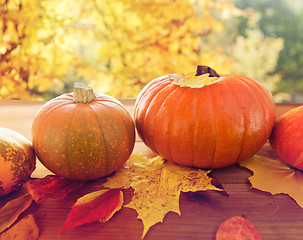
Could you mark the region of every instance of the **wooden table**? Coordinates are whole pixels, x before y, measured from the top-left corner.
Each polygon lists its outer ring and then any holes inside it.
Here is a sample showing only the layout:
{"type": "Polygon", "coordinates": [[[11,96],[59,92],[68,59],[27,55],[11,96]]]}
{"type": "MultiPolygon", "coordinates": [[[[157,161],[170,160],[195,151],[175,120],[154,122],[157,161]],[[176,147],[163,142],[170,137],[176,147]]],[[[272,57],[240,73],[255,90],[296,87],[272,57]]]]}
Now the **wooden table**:
{"type": "MultiPolygon", "coordinates": [[[[257,228],[265,240],[303,240],[303,209],[299,207],[293,199],[284,194],[274,195],[251,188],[248,178],[252,175],[250,171],[237,165],[230,167],[214,170],[213,175],[223,186],[228,196],[216,191],[207,191],[191,193],[181,193],[180,200],[181,217],[172,211],[166,215],[163,222],[153,226],[146,235],[145,239],[166,239],[181,240],[198,239],[213,240],[218,227],[224,220],[237,215],[241,216],[245,215],[257,228]]],[[[108,222],[101,224],[97,222],[78,227],[57,235],[66,218],[70,207],[80,197],[84,194],[99,189],[104,179],[94,181],[90,181],[74,193],[69,194],[64,200],[58,199],[50,199],[42,204],[34,204],[23,214],[34,213],[40,232],[40,239],[84,239],[88,240],[93,239],[140,239],[143,228],[142,221],[138,220],[136,211],[125,207],[108,222]]],[[[45,102],[9,100],[0,100],[0,126],[9,128],[18,131],[31,140],[31,123],[40,106],[45,102]]],[[[136,153],[142,152],[149,156],[155,155],[137,138],[135,148],[136,153]]],[[[295,107],[301,104],[277,104],[277,116],[295,107]]],[[[133,114],[134,99],[121,99],[121,103],[133,114]]],[[[48,173],[39,162],[32,176],[36,177],[48,173]]],[[[133,189],[126,189],[124,193],[126,204],[130,201],[133,193],[133,189]]],[[[0,199],[0,203],[14,196],[14,193],[0,199]]]]}

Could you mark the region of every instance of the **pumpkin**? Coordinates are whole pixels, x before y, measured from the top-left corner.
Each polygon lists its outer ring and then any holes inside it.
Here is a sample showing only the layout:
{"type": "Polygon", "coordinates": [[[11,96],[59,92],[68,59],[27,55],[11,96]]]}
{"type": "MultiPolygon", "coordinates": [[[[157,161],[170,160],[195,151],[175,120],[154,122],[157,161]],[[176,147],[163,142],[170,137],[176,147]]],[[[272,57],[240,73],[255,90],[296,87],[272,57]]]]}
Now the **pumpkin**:
{"type": "Polygon", "coordinates": [[[290,165],[303,171],[303,146],[302,142],[303,138],[303,106],[299,106],[285,113],[278,118],[276,122],[269,140],[270,144],[273,149],[277,154],[281,160],[290,165]]]}
{"type": "Polygon", "coordinates": [[[32,144],[28,139],[21,134],[13,130],[6,128],[0,128],[0,197],[18,188],[25,182],[29,179],[31,174],[35,168],[36,164],[36,157],[33,149],[32,144]]]}
{"type": "Polygon", "coordinates": [[[251,156],[259,150],[269,138],[275,121],[275,105],[272,95],[261,83],[248,77],[235,75],[225,75],[219,76],[216,71],[206,66],[198,66],[196,72],[185,74],[171,74],[154,79],[145,86],[138,95],[136,100],[134,117],[137,130],[139,135],[147,146],[165,159],[183,165],[201,168],[218,168],[228,166],[236,163],[251,156]]]}
{"type": "Polygon", "coordinates": [[[70,179],[87,180],[99,178],[108,175],[116,170],[124,164],[132,152],[135,141],[135,129],[133,120],[131,116],[121,103],[116,99],[110,96],[99,93],[94,93],[92,89],[83,84],[75,83],[74,92],[61,95],[45,103],[38,112],[35,117],[32,126],[32,140],[35,151],[38,158],[45,167],[57,175],[70,179]]]}

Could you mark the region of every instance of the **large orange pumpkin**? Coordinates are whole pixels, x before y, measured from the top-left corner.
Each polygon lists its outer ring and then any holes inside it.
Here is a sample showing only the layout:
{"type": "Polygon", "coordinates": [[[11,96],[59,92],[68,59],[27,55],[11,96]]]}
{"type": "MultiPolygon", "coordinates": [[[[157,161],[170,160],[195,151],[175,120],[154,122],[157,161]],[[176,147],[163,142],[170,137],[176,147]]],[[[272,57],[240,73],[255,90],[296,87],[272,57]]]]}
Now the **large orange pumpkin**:
{"type": "Polygon", "coordinates": [[[19,133],[10,129],[4,128],[0,128],[0,197],[18,188],[25,182],[28,180],[36,165],[36,157],[31,143],[29,140],[19,133]]]}
{"type": "Polygon", "coordinates": [[[280,159],[290,165],[303,171],[303,142],[302,144],[303,138],[303,106],[300,106],[285,113],[281,116],[279,118],[276,122],[270,137],[270,144],[274,151],[276,152],[280,159]]]}
{"type": "Polygon", "coordinates": [[[149,148],[166,159],[183,165],[204,168],[217,168],[231,165],[251,156],[259,150],[269,138],[275,121],[275,104],[271,94],[265,87],[255,80],[243,76],[231,75],[220,76],[213,70],[205,66],[199,66],[196,73],[166,75],[153,80],[144,87],[137,97],[135,107],[135,122],[139,136],[149,148]]]}
{"type": "Polygon", "coordinates": [[[64,94],[49,101],[43,105],[37,114],[33,122],[32,129],[33,145],[37,156],[44,166],[57,175],[72,179],[86,180],[99,178],[107,175],[113,172],[123,165],[129,157],[132,152],[135,141],[135,129],[133,120],[129,113],[117,99],[107,95],[93,92],[92,89],[82,85],[76,84],[74,93],[64,94]]]}

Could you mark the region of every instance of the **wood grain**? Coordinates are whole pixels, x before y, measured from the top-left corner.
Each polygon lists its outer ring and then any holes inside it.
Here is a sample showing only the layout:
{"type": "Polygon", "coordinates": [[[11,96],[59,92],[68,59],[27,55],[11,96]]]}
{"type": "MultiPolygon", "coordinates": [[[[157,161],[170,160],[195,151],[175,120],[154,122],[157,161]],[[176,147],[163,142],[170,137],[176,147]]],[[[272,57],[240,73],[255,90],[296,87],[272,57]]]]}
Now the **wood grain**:
{"type": "MultiPolygon", "coordinates": [[[[147,232],[146,240],[159,239],[171,239],[175,240],[182,239],[201,239],[214,240],[216,231],[220,224],[225,220],[235,215],[247,217],[257,228],[265,240],[302,240],[303,218],[303,209],[299,207],[293,199],[286,195],[280,194],[273,196],[268,193],[251,188],[248,178],[253,174],[248,170],[237,165],[229,167],[212,171],[213,175],[223,186],[227,194],[213,191],[182,193],[180,197],[180,204],[181,216],[171,212],[166,215],[163,222],[155,225],[147,232]]],[[[101,224],[97,222],[72,229],[58,235],[58,232],[65,220],[72,204],[84,194],[99,189],[105,179],[100,179],[87,182],[83,187],[74,193],[70,194],[64,199],[51,199],[39,205],[34,203],[24,214],[33,213],[40,229],[40,240],[57,239],[111,239],[124,240],[140,239],[143,228],[142,222],[137,217],[136,211],[125,207],[108,222],[101,224]]],[[[36,113],[44,102],[8,100],[0,100],[0,126],[10,128],[19,132],[31,140],[31,124],[36,113]]],[[[142,152],[151,157],[155,155],[143,144],[141,140],[137,137],[134,153],[142,152]]],[[[277,117],[289,110],[302,104],[277,104],[277,117]]],[[[121,101],[131,114],[133,115],[134,99],[121,99],[121,101]]],[[[0,206],[14,197],[19,193],[15,192],[0,199],[0,206]]],[[[133,189],[128,189],[124,191],[126,204],[130,201],[133,194],[133,189]]],[[[261,151],[264,154],[274,154],[267,143],[261,151]]],[[[33,175],[39,176],[43,170],[43,165],[38,165],[33,175]]]]}

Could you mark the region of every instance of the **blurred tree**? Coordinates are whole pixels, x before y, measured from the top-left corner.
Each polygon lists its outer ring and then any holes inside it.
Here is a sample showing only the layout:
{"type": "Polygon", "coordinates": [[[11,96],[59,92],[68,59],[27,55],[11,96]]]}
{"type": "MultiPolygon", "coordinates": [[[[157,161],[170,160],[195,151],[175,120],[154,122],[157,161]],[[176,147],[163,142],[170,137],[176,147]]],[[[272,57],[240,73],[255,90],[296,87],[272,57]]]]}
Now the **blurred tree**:
{"type": "Polygon", "coordinates": [[[230,68],[228,61],[224,61],[225,56],[220,54],[220,47],[213,49],[203,49],[202,39],[214,32],[222,31],[223,27],[219,19],[213,17],[216,11],[231,11],[235,8],[229,1],[205,0],[182,0],[178,1],[166,0],[155,1],[151,0],[140,1],[136,0],[131,1],[121,0],[105,0],[101,1],[93,1],[91,5],[86,5],[87,15],[81,19],[88,19],[89,14],[92,22],[97,23],[94,30],[95,38],[100,44],[96,58],[96,65],[88,74],[86,66],[82,71],[80,67],[78,73],[94,85],[101,84],[104,90],[107,85],[108,92],[117,97],[135,97],[147,82],[157,77],[171,73],[185,73],[193,71],[197,64],[208,63],[219,68],[230,68]]]}
{"type": "Polygon", "coordinates": [[[53,40],[54,30],[46,26],[51,22],[45,13],[40,1],[30,0],[1,0],[0,3],[0,84],[0,98],[39,98],[39,93],[48,89],[54,84],[61,82],[57,79],[65,75],[65,69],[60,63],[60,58],[55,58],[55,52],[60,52],[60,49],[54,46],[53,40]]]}
{"type": "MultiPolygon", "coordinates": [[[[47,100],[62,93],[72,91],[74,81],[83,81],[90,85],[96,91],[106,93],[118,98],[127,97],[135,97],[147,82],[159,76],[172,73],[187,73],[193,71],[197,64],[206,64],[217,69],[221,73],[232,73],[244,67],[244,60],[240,53],[251,43],[255,49],[261,46],[265,48],[273,43],[273,51],[279,51],[279,44],[266,39],[260,32],[251,33],[247,38],[236,38],[238,31],[235,26],[228,26],[234,16],[246,16],[228,0],[181,0],[177,1],[169,0],[80,0],[76,1],[24,0],[0,0],[0,52],[1,56],[0,69],[0,98],[42,98],[47,100]],[[233,27],[231,41],[218,41],[220,33],[225,35],[233,27]],[[226,20],[223,16],[230,16],[226,20]]],[[[270,60],[274,64],[276,58],[269,59],[265,54],[261,61],[270,60]]],[[[251,55],[248,61],[258,61],[255,55],[251,55]]],[[[263,77],[267,74],[271,67],[263,71],[263,77]]]]}
{"type": "Polygon", "coordinates": [[[241,36],[237,36],[236,41],[232,46],[232,51],[231,53],[234,59],[233,66],[235,75],[237,74],[251,77],[261,82],[272,92],[276,102],[279,102],[288,98],[290,96],[277,92],[277,85],[281,80],[281,75],[277,73],[273,73],[277,65],[279,53],[283,48],[283,39],[279,38],[274,38],[266,37],[260,29],[256,28],[251,29],[247,29],[247,33],[246,37],[241,36]]]}
{"type": "MultiPolygon", "coordinates": [[[[283,0],[274,0],[276,1],[268,0],[254,1],[246,0],[232,0],[240,9],[251,8],[260,13],[261,17],[259,23],[259,27],[266,37],[282,38],[284,42],[284,49],[280,52],[276,68],[273,71],[274,75],[278,73],[282,75],[282,79],[277,85],[275,92],[280,93],[291,93],[291,102],[295,102],[298,93],[303,94],[303,85],[302,81],[303,77],[303,67],[302,69],[303,61],[303,24],[302,26],[303,18],[303,5],[301,0],[295,0],[291,1],[283,0]]],[[[248,23],[247,19],[243,19],[239,27],[240,32],[244,35],[248,23]]]]}
{"type": "Polygon", "coordinates": [[[47,99],[71,90],[74,81],[85,81],[97,91],[101,91],[117,97],[135,97],[142,87],[153,78],[170,73],[186,73],[192,71],[197,64],[207,63],[220,69],[230,69],[229,61],[224,61],[225,57],[221,54],[222,50],[219,46],[213,49],[204,48],[201,39],[214,32],[219,32],[224,28],[219,19],[214,16],[216,11],[227,11],[232,12],[235,7],[229,1],[221,0],[182,0],[178,1],[166,0],[153,1],[149,0],[142,1],[136,0],[89,0],[70,1],[64,0],[59,1],[37,0],[0,0],[0,52],[1,56],[0,69],[0,98],[37,98],[41,97],[47,99]]]}
{"type": "Polygon", "coordinates": [[[283,100],[288,96],[276,92],[277,85],[281,79],[281,75],[277,73],[273,74],[276,68],[279,55],[279,53],[283,48],[283,39],[266,36],[264,34],[259,27],[258,24],[260,20],[260,14],[252,9],[241,10],[243,11],[238,10],[238,14],[235,13],[232,15],[224,13],[221,19],[223,19],[224,29],[222,32],[210,35],[203,40],[207,43],[206,45],[212,48],[220,44],[224,50],[223,54],[230,57],[232,68],[227,70],[231,72],[223,72],[227,74],[236,74],[251,77],[263,83],[271,92],[275,92],[274,97],[277,102],[283,100]],[[245,31],[240,35],[237,26],[240,24],[243,17],[247,20],[245,31]]]}

